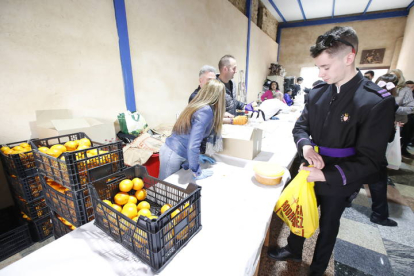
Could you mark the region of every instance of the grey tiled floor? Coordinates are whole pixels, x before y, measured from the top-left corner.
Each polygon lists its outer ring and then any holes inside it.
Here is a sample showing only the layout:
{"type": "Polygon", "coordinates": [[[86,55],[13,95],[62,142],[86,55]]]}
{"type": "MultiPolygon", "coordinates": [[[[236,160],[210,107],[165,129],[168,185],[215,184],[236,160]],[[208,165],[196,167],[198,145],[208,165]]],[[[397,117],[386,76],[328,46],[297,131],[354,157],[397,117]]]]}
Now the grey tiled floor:
{"type": "Polygon", "coordinates": [[[40,248],[49,243],[55,240],[54,237],[51,237],[43,241],[35,243],[29,247],[10,257],[0,262],[0,269],[1,269],[18,260],[26,256],[40,248]]]}

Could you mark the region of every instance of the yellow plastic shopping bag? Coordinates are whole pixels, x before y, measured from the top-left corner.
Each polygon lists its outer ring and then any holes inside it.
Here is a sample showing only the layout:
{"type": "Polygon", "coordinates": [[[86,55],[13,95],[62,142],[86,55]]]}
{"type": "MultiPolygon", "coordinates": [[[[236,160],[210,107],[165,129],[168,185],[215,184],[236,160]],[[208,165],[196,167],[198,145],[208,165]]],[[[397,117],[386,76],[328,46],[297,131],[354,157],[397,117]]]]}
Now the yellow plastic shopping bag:
{"type": "Polygon", "coordinates": [[[302,169],[285,189],[282,193],[275,207],[274,211],[290,228],[291,232],[299,236],[307,238],[311,237],[315,231],[319,226],[319,217],[313,182],[308,183],[306,180],[310,172],[302,169]]]}

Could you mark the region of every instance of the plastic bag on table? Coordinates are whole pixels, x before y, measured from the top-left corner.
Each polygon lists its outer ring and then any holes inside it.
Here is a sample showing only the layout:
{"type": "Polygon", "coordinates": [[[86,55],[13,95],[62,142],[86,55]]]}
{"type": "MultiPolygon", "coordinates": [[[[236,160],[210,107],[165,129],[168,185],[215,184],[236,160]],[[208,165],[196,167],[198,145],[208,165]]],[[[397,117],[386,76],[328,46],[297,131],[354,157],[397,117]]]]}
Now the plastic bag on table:
{"type": "Polygon", "coordinates": [[[136,135],[134,136],[138,136],[143,132],[145,132],[148,126],[144,117],[137,112],[131,113],[130,111],[126,111],[126,112],[121,113],[118,115],[118,119],[120,127],[122,133],[136,135]]]}
{"type": "Polygon", "coordinates": [[[311,237],[319,226],[319,217],[315,193],[314,190],[314,183],[306,180],[310,172],[302,169],[285,189],[282,193],[275,207],[274,211],[289,227],[292,233],[307,238],[311,237]]]}
{"type": "Polygon", "coordinates": [[[386,154],[386,158],[388,163],[387,167],[391,169],[398,170],[401,165],[402,159],[401,153],[400,132],[400,127],[397,126],[395,135],[394,139],[390,144],[389,142],[387,147],[386,154]]]}

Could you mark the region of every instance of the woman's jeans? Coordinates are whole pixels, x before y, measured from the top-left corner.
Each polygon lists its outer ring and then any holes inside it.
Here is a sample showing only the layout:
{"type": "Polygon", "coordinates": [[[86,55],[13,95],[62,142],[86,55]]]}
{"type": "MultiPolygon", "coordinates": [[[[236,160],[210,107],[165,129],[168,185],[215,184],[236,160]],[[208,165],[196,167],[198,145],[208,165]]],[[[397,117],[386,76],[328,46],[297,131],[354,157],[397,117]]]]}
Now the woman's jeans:
{"type": "Polygon", "coordinates": [[[181,165],[186,161],[186,159],[180,156],[169,148],[165,143],[161,148],[160,151],[160,168],[159,179],[163,180],[181,169],[181,165]]]}

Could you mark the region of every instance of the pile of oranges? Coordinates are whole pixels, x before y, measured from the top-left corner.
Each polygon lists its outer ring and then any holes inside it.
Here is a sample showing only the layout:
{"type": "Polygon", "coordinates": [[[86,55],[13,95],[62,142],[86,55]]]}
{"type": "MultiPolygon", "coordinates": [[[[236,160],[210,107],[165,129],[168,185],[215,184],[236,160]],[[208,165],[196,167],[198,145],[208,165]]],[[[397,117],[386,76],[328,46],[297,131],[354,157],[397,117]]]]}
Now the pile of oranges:
{"type": "Polygon", "coordinates": [[[7,146],[3,146],[2,145],[1,150],[5,155],[14,154],[19,154],[28,152],[32,150],[30,145],[29,144],[24,142],[25,143],[20,143],[19,145],[12,148],[11,148],[7,146]]]}
{"type": "MultiPolygon", "coordinates": [[[[87,138],[82,138],[82,139],[71,141],[66,142],[64,145],[58,144],[54,145],[49,148],[45,146],[40,147],[37,149],[41,152],[57,158],[58,157],[63,153],[66,152],[70,152],[80,150],[87,149],[91,147],[91,141],[87,138]]],[[[96,150],[91,150],[87,152],[88,157],[91,156],[97,155],[97,150],[95,149],[96,150]]]]}
{"type": "MultiPolygon", "coordinates": [[[[131,180],[127,179],[122,180],[119,184],[119,191],[114,197],[114,204],[109,200],[103,200],[103,202],[136,222],[141,215],[149,218],[150,219],[155,219],[159,217],[151,213],[151,206],[149,202],[145,201],[147,194],[146,190],[144,188],[144,182],[139,178],[135,178],[131,180]],[[133,190],[133,194],[129,193],[133,190]]],[[[162,214],[174,206],[170,204],[165,204],[160,208],[160,213],[162,214]]],[[[180,213],[181,209],[177,209],[171,214],[171,218],[173,218],[180,213]]],[[[190,205],[187,201],[183,209],[187,208],[190,205]]]]}
{"type": "Polygon", "coordinates": [[[119,184],[119,191],[114,197],[114,204],[109,200],[103,200],[103,202],[120,212],[136,222],[141,215],[152,219],[158,218],[150,212],[151,204],[145,201],[147,194],[146,190],[144,188],[144,182],[139,178],[135,178],[131,180],[127,179],[122,180],[119,184]],[[130,192],[133,191],[133,194],[130,192]]]}

